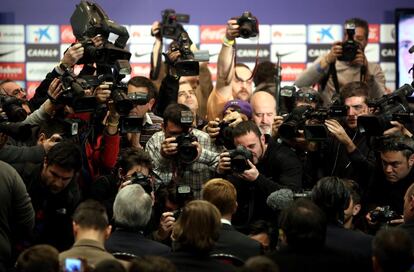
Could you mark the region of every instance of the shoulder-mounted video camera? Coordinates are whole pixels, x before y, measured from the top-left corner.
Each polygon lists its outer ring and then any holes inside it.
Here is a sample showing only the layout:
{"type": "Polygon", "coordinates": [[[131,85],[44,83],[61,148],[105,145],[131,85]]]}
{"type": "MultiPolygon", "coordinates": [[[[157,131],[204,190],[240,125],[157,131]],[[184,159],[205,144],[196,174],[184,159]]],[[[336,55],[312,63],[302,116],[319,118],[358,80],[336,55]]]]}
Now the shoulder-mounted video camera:
{"type": "Polygon", "coordinates": [[[189,23],[190,17],[190,15],[184,14],[177,14],[174,9],[167,9],[162,11],[161,16],[162,16],[160,33],[161,32],[161,37],[177,40],[179,36],[184,29],[181,23],[189,23]]]}
{"type": "Polygon", "coordinates": [[[326,119],[343,117],[347,115],[348,108],[346,106],[338,105],[333,105],[327,108],[319,108],[315,109],[310,106],[307,105],[294,108],[290,114],[286,118],[283,123],[279,128],[278,132],[282,139],[290,140],[300,136],[300,131],[302,129],[306,140],[313,141],[325,141],[328,137],[328,131],[324,124],[326,119]]]}
{"type": "Polygon", "coordinates": [[[414,116],[409,107],[407,97],[412,95],[414,91],[413,86],[406,84],[396,90],[392,93],[368,102],[368,106],[374,110],[373,114],[359,116],[357,120],[357,124],[359,132],[364,132],[368,135],[373,136],[377,136],[382,135],[384,131],[392,127],[390,121],[397,121],[403,124],[411,122],[414,118],[414,116]]]}
{"type": "Polygon", "coordinates": [[[27,112],[22,108],[22,101],[15,97],[6,95],[0,95],[0,107],[4,113],[5,115],[0,116],[0,121],[20,122],[25,120],[27,116],[27,112]]]}
{"type": "Polygon", "coordinates": [[[350,62],[354,60],[360,47],[360,44],[354,40],[355,30],[355,24],[352,22],[348,23],[346,23],[346,27],[345,25],[347,35],[347,39],[346,41],[342,43],[342,56],[338,57],[338,60],[350,62]]]}
{"type": "Polygon", "coordinates": [[[78,64],[96,63],[102,65],[113,65],[115,61],[120,59],[129,60],[131,56],[130,52],[124,49],[129,38],[129,34],[126,28],[109,19],[109,18],[103,9],[96,3],[85,1],[81,1],[80,4],[76,5],[76,8],[70,19],[74,35],[84,48],[84,57],[78,61],[78,64]],[[104,46],[97,48],[90,39],[100,34],[104,40],[104,46]],[[111,33],[115,34],[118,38],[113,43],[109,42],[108,39],[111,33]]]}

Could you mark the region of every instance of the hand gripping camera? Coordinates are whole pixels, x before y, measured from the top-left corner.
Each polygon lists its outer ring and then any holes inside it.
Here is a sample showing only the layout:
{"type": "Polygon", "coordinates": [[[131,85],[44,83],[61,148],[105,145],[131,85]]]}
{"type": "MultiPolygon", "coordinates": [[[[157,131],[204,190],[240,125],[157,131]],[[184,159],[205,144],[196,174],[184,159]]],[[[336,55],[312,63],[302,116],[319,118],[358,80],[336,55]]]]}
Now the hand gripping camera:
{"type": "Polygon", "coordinates": [[[346,31],[348,38],[345,42],[342,43],[342,56],[338,57],[338,60],[350,62],[354,60],[360,47],[360,44],[354,40],[355,30],[355,24],[353,23],[347,23],[346,26],[346,31]]]}

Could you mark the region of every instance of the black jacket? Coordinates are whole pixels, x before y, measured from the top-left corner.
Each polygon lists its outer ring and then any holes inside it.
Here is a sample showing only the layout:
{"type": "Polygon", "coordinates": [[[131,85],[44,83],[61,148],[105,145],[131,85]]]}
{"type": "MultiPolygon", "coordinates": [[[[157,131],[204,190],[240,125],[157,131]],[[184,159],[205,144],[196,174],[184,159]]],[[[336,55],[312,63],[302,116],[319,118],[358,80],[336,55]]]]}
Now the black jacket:
{"type": "Polygon", "coordinates": [[[158,242],[145,238],[141,232],[137,231],[128,230],[122,229],[116,229],[105,243],[105,247],[107,251],[113,253],[117,252],[128,253],[133,254],[137,256],[143,256],[150,255],[163,256],[168,255],[172,250],[167,246],[158,242]]]}
{"type": "Polygon", "coordinates": [[[293,150],[283,144],[275,142],[270,136],[266,135],[266,141],[268,145],[264,155],[256,166],[260,174],[256,180],[252,182],[244,180],[233,175],[227,178],[235,185],[237,192],[238,209],[233,218],[233,223],[239,228],[247,225],[257,220],[262,219],[271,221],[274,212],[267,206],[266,201],[267,197],[273,192],[282,188],[288,188],[294,191],[300,191],[302,188],[302,164],[293,150]]]}
{"type": "Polygon", "coordinates": [[[239,232],[232,226],[228,224],[222,223],[222,227],[220,231],[220,235],[218,240],[212,252],[213,253],[222,253],[231,254],[240,258],[245,261],[251,257],[256,256],[261,254],[261,247],[260,243],[243,234],[239,232]]]}
{"type": "Polygon", "coordinates": [[[4,271],[5,267],[9,267],[14,264],[12,257],[12,237],[21,238],[30,234],[34,226],[35,214],[28,194],[25,186],[21,178],[15,170],[9,165],[1,161],[0,162],[0,197],[1,201],[0,210],[0,271],[4,271]]]}

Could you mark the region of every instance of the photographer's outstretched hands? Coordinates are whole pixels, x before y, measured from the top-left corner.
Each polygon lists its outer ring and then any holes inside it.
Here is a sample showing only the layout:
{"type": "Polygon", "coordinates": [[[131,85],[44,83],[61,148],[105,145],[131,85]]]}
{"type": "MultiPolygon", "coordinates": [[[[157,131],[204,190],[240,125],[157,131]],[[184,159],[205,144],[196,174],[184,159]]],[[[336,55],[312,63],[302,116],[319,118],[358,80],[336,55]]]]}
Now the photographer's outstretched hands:
{"type": "Polygon", "coordinates": [[[76,43],[74,44],[68,48],[64,54],[63,58],[61,59],[61,63],[68,68],[72,67],[73,66],[83,57],[84,53],[84,49],[81,43],[76,43]]]}
{"type": "Polygon", "coordinates": [[[217,166],[217,173],[222,174],[226,173],[227,171],[231,170],[231,160],[229,152],[224,152],[220,154],[219,162],[217,166]]]}
{"type": "Polygon", "coordinates": [[[231,41],[240,36],[239,31],[239,25],[237,24],[237,20],[233,19],[231,19],[227,21],[226,34],[225,36],[227,40],[231,41]]]}
{"type": "Polygon", "coordinates": [[[166,138],[161,145],[161,155],[165,157],[168,157],[177,154],[177,148],[178,144],[176,142],[176,138],[174,137],[168,137],[170,138],[166,138]]]}

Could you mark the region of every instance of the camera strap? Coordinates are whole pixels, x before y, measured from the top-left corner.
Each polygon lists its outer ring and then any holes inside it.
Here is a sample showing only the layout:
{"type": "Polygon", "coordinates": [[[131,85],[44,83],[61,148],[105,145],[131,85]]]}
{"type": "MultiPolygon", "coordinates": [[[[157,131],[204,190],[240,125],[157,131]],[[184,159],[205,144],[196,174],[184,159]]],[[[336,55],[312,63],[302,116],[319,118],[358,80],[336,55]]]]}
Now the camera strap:
{"type": "MultiPolygon", "coordinates": [[[[255,75],[256,74],[259,60],[259,36],[257,39],[256,50],[255,65],[250,77],[245,81],[247,81],[252,80],[255,75]]],[[[233,48],[234,61],[234,65],[237,63],[236,44],[235,42],[235,46],[233,48]]],[[[238,80],[243,81],[237,74],[236,69],[235,72],[235,76],[238,80]]]]}
{"type": "MultiPolygon", "coordinates": [[[[327,77],[322,79],[321,82],[321,89],[324,90],[330,77],[331,75],[332,77],[332,79],[336,93],[339,94],[340,88],[338,79],[337,74],[336,66],[336,62],[334,62],[329,65],[329,68],[327,77]]],[[[365,66],[361,66],[360,71],[360,82],[364,82],[366,77],[366,70],[367,70],[365,66]]]]}

